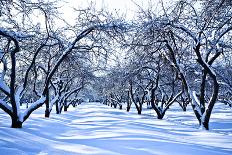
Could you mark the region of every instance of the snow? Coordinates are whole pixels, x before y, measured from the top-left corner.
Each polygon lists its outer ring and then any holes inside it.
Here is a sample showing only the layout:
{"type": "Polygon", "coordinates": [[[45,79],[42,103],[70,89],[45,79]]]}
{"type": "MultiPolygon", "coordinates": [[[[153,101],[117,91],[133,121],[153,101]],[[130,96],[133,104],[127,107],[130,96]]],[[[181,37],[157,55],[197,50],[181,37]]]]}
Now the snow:
{"type": "Polygon", "coordinates": [[[197,110],[200,115],[202,115],[201,111],[199,107],[201,105],[199,99],[198,99],[196,91],[192,91],[192,93],[190,93],[192,99],[192,103],[191,104],[195,106],[194,109],[195,110],[197,110]]]}
{"type": "Polygon", "coordinates": [[[12,112],[13,112],[13,111],[12,107],[7,104],[7,102],[3,101],[5,100],[0,99],[0,104],[2,105],[12,112]]]}
{"type": "Polygon", "coordinates": [[[141,115],[137,115],[133,108],[129,114],[123,110],[115,109],[99,103],[83,103],[75,108],[69,107],[68,112],[58,115],[53,111],[49,119],[44,118],[44,112],[45,106],[34,112],[28,120],[23,125],[23,129],[13,129],[9,127],[11,122],[8,116],[2,111],[0,111],[0,146],[1,154],[41,154],[68,154],[73,155],[77,154],[122,155],[167,155],[174,154],[183,155],[190,154],[204,155],[208,154],[213,155],[227,155],[232,154],[232,116],[231,109],[224,107],[222,109],[220,104],[217,105],[212,116],[212,130],[208,131],[200,130],[194,126],[198,123],[192,112],[190,105],[187,112],[182,112],[178,106],[173,106],[168,110],[164,120],[159,120],[152,116],[152,111],[143,109],[145,113],[141,115]]]}
{"type": "Polygon", "coordinates": [[[6,83],[5,82],[3,78],[4,78],[1,72],[0,74],[0,88],[7,92],[8,93],[10,93],[10,89],[6,83]]]}
{"type": "Polygon", "coordinates": [[[197,91],[193,91],[192,94],[193,98],[195,102],[194,103],[196,102],[197,105],[200,106],[200,102],[197,97],[196,92],[197,91]]]}
{"type": "Polygon", "coordinates": [[[17,114],[19,117],[21,122],[23,122],[23,121],[20,108],[20,104],[21,94],[24,89],[23,86],[20,86],[17,91],[15,95],[15,98],[17,110],[17,114]]]}

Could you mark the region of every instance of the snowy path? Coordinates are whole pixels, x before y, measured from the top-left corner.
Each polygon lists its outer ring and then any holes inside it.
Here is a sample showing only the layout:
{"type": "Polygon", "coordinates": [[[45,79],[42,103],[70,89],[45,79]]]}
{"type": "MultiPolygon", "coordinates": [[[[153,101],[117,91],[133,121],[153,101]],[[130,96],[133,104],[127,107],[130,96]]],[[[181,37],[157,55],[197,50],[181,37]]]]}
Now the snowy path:
{"type": "Polygon", "coordinates": [[[143,115],[140,116],[115,109],[106,106],[98,103],[85,103],[70,111],[60,115],[52,114],[50,119],[43,118],[43,113],[44,109],[42,108],[32,115],[27,122],[25,122],[23,129],[13,129],[9,128],[10,122],[9,118],[0,110],[0,155],[21,154],[38,154],[42,155],[47,154],[83,154],[116,155],[176,155],[174,154],[183,155],[232,155],[232,135],[230,134],[203,131],[186,126],[169,122],[171,121],[153,119],[149,116],[143,115]]]}

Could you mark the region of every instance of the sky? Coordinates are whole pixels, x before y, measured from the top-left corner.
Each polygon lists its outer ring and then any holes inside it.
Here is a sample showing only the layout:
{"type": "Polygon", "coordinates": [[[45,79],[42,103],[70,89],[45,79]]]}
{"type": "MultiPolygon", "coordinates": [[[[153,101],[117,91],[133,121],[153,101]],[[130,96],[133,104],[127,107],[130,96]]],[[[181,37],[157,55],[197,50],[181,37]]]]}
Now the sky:
{"type": "MultiPolygon", "coordinates": [[[[93,2],[95,1],[98,9],[104,8],[108,8],[110,10],[116,10],[120,12],[121,13],[126,13],[131,19],[131,17],[133,13],[131,13],[135,10],[135,6],[131,0],[93,0],[93,2]]],[[[91,0],[66,0],[67,3],[65,4],[64,5],[62,8],[63,13],[67,20],[72,23],[72,22],[75,18],[73,15],[73,7],[78,8],[86,8],[91,2],[91,0]]],[[[136,0],[138,1],[142,2],[142,0],[136,0]]]]}
{"type": "MultiPolygon", "coordinates": [[[[147,8],[147,7],[152,5],[154,8],[161,7],[156,5],[160,0],[65,0],[66,4],[62,7],[62,11],[64,12],[64,16],[68,18],[65,19],[71,20],[69,21],[74,20],[73,9],[69,9],[74,7],[77,8],[86,8],[91,2],[92,1],[96,3],[96,7],[99,9],[104,8],[108,8],[108,10],[116,10],[120,13],[125,14],[128,19],[133,19],[134,15],[138,9],[138,5],[139,6],[143,8],[147,8]]],[[[170,4],[171,0],[162,0],[164,3],[164,5],[166,5],[170,4]]]]}
{"type": "MultiPolygon", "coordinates": [[[[96,4],[97,7],[100,8],[108,8],[112,10],[114,9],[119,10],[122,12],[127,12],[128,10],[132,10],[134,9],[134,5],[132,1],[133,0],[95,0],[96,4]]],[[[87,5],[92,1],[90,0],[74,0],[76,1],[71,0],[67,0],[68,3],[69,1],[70,6],[81,7],[89,6],[87,5]]],[[[134,0],[137,4],[137,1],[140,3],[144,1],[141,0],[134,0]]],[[[94,3],[94,0],[93,1],[94,3]]]]}

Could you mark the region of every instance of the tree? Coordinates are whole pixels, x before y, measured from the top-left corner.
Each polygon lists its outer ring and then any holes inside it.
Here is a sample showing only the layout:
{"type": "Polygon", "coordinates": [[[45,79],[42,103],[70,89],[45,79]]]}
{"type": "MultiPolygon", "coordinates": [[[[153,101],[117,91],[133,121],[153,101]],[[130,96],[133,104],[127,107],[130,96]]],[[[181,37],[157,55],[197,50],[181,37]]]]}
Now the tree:
{"type": "MultiPolygon", "coordinates": [[[[1,44],[2,42],[1,51],[1,62],[3,65],[3,69],[1,73],[0,89],[4,97],[0,101],[0,108],[10,115],[12,122],[11,128],[21,128],[23,123],[30,115],[33,111],[41,106],[45,100],[45,96],[41,95],[35,99],[25,111],[21,111],[20,106],[22,98],[26,91],[29,83],[28,80],[32,69],[35,64],[35,60],[39,52],[43,48],[47,45],[48,37],[45,36],[43,39],[39,39],[40,43],[35,46],[36,48],[32,55],[31,60],[26,69],[24,75],[17,75],[18,65],[24,63],[18,58],[21,51],[28,50],[24,47],[31,43],[33,39],[38,40],[35,35],[43,36],[40,32],[36,30],[34,25],[25,26],[28,22],[30,20],[28,12],[32,12],[37,9],[42,10],[41,12],[45,13],[49,6],[51,13],[52,11],[52,4],[44,3],[43,2],[33,3],[27,1],[3,2],[2,0],[1,5],[3,14],[2,14],[1,18],[3,26],[6,25],[5,28],[0,28],[1,44]],[[12,19],[12,13],[18,13],[18,17],[22,17],[22,21],[12,19]],[[16,79],[16,77],[20,77],[22,80],[21,82],[16,79]],[[25,24],[21,27],[20,22],[25,24]],[[9,10],[10,6],[13,8],[9,10]],[[33,30],[31,32],[30,28],[33,30]],[[16,7],[21,6],[23,7],[16,7]]],[[[47,13],[44,18],[47,19],[47,13]]]]}
{"type": "Polygon", "coordinates": [[[215,104],[217,100],[219,89],[219,85],[217,77],[213,67],[213,63],[219,58],[227,44],[225,37],[232,30],[230,25],[231,19],[224,14],[226,10],[231,10],[231,6],[227,6],[227,1],[223,0],[216,3],[208,2],[203,2],[200,10],[195,9],[193,4],[190,4],[185,1],[180,1],[178,4],[179,11],[179,15],[174,18],[171,22],[167,22],[167,25],[171,27],[176,34],[178,36],[191,39],[188,40],[192,47],[198,65],[202,68],[201,79],[201,83],[199,92],[188,90],[191,96],[192,102],[192,106],[195,114],[198,120],[200,125],[207,130],[209,129],[209,122],[212,111],[215,104]],[[192,18],[184,13],[186,9],[191,9],[194,14],[193,16],[196,22],[190,19],[192,18]],[[213,86],[211,90],[206,90],[206,84],[209,83],[213,86]],[[211,97],[207,101],[206,97],[208,93],[211,97]],[[182,24],[185,23],[185,26],[182,24]]]}
{"type": "MultiPolygon", "coordinates": [[[[104,21],[100,20],[93,22],[87,18],[81,22],[75,28],[75,34],[67,40],[62,40],[62,37],[58,36],[56,31],[53,31],[49,22],[49,13],[54,9],[55,11],[57,7],[53,7],[53,3],[46,3],[40,2],[36,3],[29,1],[4,2],[2,0],[1,7],[5,8],[4,18],[7,18],[5,28],[0,28],[1,44],[1,61],[3,64],[3,69],[1,73],[0,89],[3,97],[0,101],[0,108],[2,109],[11,116],[13,128],[21,128],[24,121],[29,117],[32,112],[40,107],[45,103],[46,107],[45,113],[45,117],[49,117],[51,111],[50,94],[51,83],[56,72],[67,57],[73,52],[83,52],[83,49],[88,51],[89,47],[91,49],[96,46],[86,46],[86,42],[82,42],[84,37],[85,38],[91,34],[93,37],[101,32],[107,35],[113,33],[117,30],[125,30],[124,23],[115,23],[113,18],[111,22],[108,19],[104,21]],[[25,92],[31,88],[35,91],[36,97],[33,102],[23,113],[20,108],[20,103],[25,92]],[[37,25],[27,25],[31,19],[31,13],[38,8],[44,15],[45,22],[44,27],[40,27],[37,25]],[[22,23],[18,23],[11,19],[10,13],[16,13],[9,11],[9,7],[13,7],[17,11],[22,14],[22,23]],[[23,68],[18,67],[18,64],[28,64],[24,66],[25,70],[25,77],[20,76],[19,80],[16,79],[17,70],[23,68]],[[45,60],[48,60],[48,66],[46,68],[41,65],[43,58],[40,54],[47,50],[49,52],[48,56],[52,56],[47,59],[45,56],[45,60]],[[24,55],[19,55],[20,52],[28,53],[28,57],[21,57],[24,55]],[[39,89],[35,88],[38,83],[43,86],[39,89]],[[34,75],[34,82],[31,82],[30,75],[34,75]],[[35,44],[34,48],[30,49],[31,42],[35,44]],[[57,52],[59,53],[55,57],[51,55],[57,52]],[[43,75],[39,77],[38,73],[43,73],[43,75]],[[24,16],[28,17],[28,21],[25,20],[24,16]],[[18,11],[16,6],[21,6],[18,11]],[[10,63],[10,67],[8,67],[8,60],[10,63]],[[32,42],[35,37],[36,42],[32,42]],[[42,72],[38,72],[38,70],[42,70],[42,72]],[[81,24],[88,24],[86,25],[80,25],[81,24]],[[31,58],[28,61],[27,58],[31,58]]],[[[67,93],[65,99],[73,93],[67,93]]]]}

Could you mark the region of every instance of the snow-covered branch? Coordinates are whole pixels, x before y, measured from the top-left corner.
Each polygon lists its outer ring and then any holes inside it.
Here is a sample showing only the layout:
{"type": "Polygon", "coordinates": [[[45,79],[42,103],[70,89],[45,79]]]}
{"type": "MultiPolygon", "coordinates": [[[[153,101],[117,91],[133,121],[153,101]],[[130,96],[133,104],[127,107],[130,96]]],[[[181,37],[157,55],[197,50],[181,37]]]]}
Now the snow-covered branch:
{"type": "Polygon", "coordinates": [[[21,119],[24,121],[29,117],[32,112],[40,107],[44,104],[46,97],[42,96],[38,99],[38,100],[32,103],[31,104],[29,108],[27,108],[21,116],[21,119]]]}
{"type": "Polygon", "coordinates": [[[200,41],[197,39],[197,35],[193,33],[195,32],[193,32],[184,26],[179,24],[180,25],[176,24],[172,24],[170,23],[168,24],[175,28],[179,29],[183,31],[191,37],[195,42],[196,44],[200,41]]]}
{"type": "Polygon", "coordinates": [[[0,100],[0,108],[4,110],[4,111],[10,115],[12,115],[13,111],[12,107],[8,105],[9,104],[5,101],[1,99],[0,100]]]}

